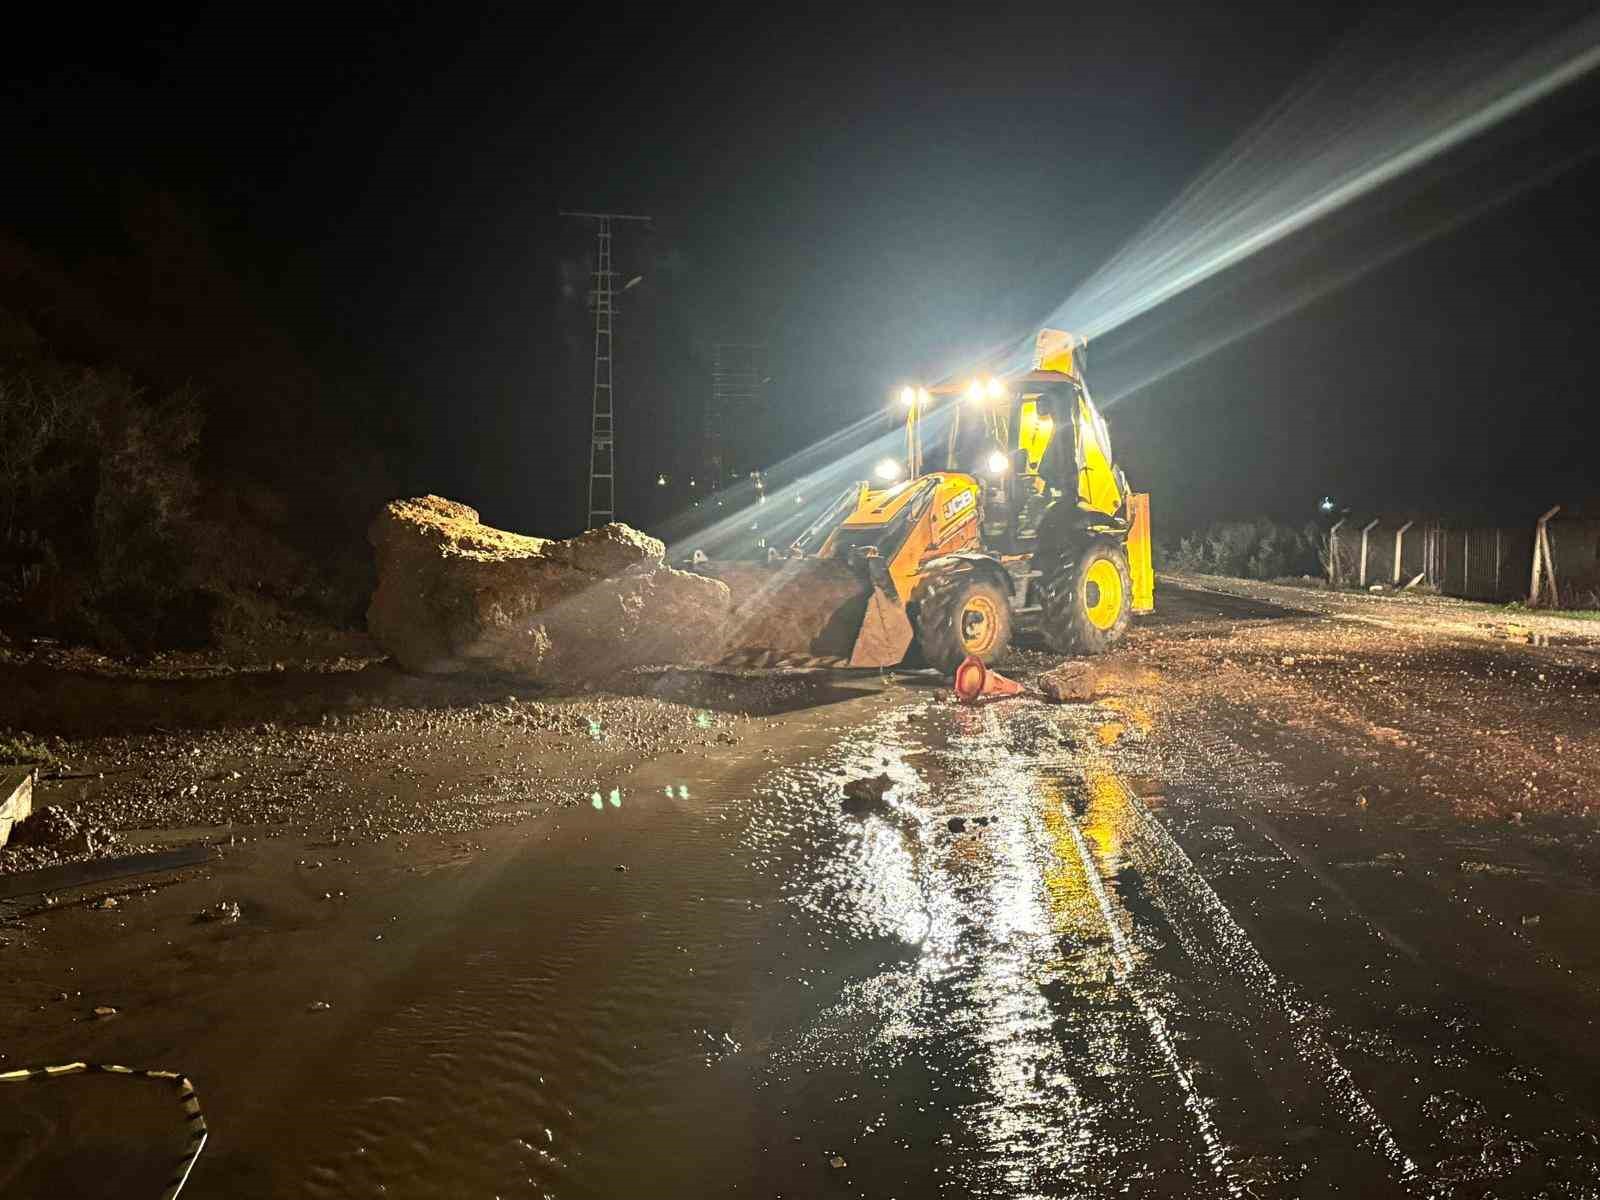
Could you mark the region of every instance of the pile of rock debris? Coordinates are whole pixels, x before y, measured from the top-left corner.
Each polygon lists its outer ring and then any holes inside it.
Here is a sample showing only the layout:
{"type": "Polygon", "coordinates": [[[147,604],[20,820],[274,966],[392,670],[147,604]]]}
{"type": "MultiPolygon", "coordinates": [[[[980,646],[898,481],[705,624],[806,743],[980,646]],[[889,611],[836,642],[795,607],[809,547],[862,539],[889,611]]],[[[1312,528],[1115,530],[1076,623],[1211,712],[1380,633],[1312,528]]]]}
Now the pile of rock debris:
{"type": "Polygon", "coordinates": [[[719,581],[665,566],[663,542],[616,522],[563,541],[515,534],[483,524],[476,509],[433,495],[389,503],[368,532],[376,552],[378,584],[368,611],[369,631],[402,668],[425,673],[494,672],[552,684],[571,684],[648,664],[705,662],[717,659],[729,609],[729,589],[719,581]]]}

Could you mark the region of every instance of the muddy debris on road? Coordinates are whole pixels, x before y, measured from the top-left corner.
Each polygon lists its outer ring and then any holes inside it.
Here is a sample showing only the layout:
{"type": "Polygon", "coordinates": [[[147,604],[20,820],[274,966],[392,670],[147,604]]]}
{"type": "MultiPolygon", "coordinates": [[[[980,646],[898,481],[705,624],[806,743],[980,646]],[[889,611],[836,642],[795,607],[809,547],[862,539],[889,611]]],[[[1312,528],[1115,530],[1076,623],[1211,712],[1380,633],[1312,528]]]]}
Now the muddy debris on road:
{"type": "Polygon", "coordinates": [[[292,833],[314,836],[328,845],[351,845],[426,834],[461,833],[522,821],[561,805],[577,803],[621,765],[660,755],[701,753],[723,744],[739,716],[644,694],[546,700],[505,697],[455,708],[370,708],[326,715],[313,725],[266,722],[245,726],[50,740],[60,753],[89,768],[74,778],[40,780],[35,815],[18,825],[12,844],[0,851],[0,875],[167,842],[174,835],[231,844],[292,833]]]}
{"type": "Polygon", "coordinates": [[[843,811],[852,815],[864,815],[869,813],[886,811],[892,806],[886,797],[894,786],[894,781],[886,772],[877,776],[854,779],[844,785],[841,806],[843,811]]]}
{"type": "Polygon", "coordinates": [[[241,907],[237,901],[224,899],[211,906],[202,910],[196,914],[195,921],[202,923],[230,923],[237,922],[241,916],[241,907]]]}

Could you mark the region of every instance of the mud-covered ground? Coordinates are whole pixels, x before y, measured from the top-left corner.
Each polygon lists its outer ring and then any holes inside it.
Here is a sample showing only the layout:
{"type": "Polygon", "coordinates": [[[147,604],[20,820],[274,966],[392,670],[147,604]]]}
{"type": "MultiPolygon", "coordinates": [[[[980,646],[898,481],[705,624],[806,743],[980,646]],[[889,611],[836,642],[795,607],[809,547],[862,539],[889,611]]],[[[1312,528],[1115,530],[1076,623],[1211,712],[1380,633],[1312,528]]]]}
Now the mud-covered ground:
{"type": "MultiPolygon", "coordinates": [[[[1229,731],[1250,741],[1274,737],[1313,748],[1342,761],[1344,773],[1362,771],[1356,804],[1403,804],[1468,819],[1519,821],[1538,816],[1587,818],[1600,802],[1600,624],[1432,597],[1372,596],[1194,577],[1182,579],[1188,590],[1168,588],[1160,611],[1131,641],[1136,665],[1156,673],[1155,689],[1172,701],[1214,706],[1238,726],[1229,731]]],[[[1340,790],[1331,776],[1326,791],[1340,790]]]]}
{"type": "MultiPolygon", "coordinates": [[[[94,862],[136,847],[209,846],[206,865],[38,894],[25,872],[60,853],[27,847],[4,854],[0,1069],[81,1060],[178,1069],[195,1080],[211,1135],[185,1196],[883,1195],[1010,1196],[1600,1196],[1600,952],[1596,952],[1600,626],[1420,597],[1379,597],[1209,579],[1163,579],[1156,614],[1114,655],[1093,664],[1092,703],[1052,707],[1029,697],[966,710],[926,675],[645,672],[602,694],[558,699],[480,683],[407,680],[363,659],[235,674],[194,663],[67,675],[47,662],[0,663],[57,758],[35,796],[119,841],[67,861],[94,862]],[[850,780],[888,776],[883,804],[842,804],[850,780]]],[[[78,1076],[20,1085],[0,1124],[0,1195],[155,1195],[186,1144],[182,1112],[147,1081],[78,1076]]],[[[1055,660],[1026,646],[1001,668],[1028,680],[1055,660]]]]}
{"type": "Polygon", "coordinates": [[[33,798],[34,810],[52,806],[92,838],[46,837],[22,825],[0,854],[0,877],[198,840],[235,846],[252,837],[315,836],[346,846],[401,836],[469,833],[589,800],[601,780],[640,760],[738,741],[751,714],[777,712],[854,694],[849,680],[821,673],[697,672],[663,669],[632,672],[585,696],[552,696],[512,681],[409,677],[377,659],[343,657],[241,669],[206,659],[132,664],[79,657],[70,671],[57,662],[12,667],[15,689],[5,702],[25,744],[47,751],[33,798]],[[97,736],[82,733],[92,721],[115,731],[97,736]]]}

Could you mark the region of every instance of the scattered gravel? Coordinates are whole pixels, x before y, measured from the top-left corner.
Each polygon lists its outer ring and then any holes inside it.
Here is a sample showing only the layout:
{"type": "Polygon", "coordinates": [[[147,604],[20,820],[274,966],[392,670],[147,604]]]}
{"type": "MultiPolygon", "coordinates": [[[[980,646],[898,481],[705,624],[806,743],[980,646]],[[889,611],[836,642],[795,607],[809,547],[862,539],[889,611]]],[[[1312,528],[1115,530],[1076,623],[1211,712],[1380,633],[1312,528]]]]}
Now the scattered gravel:
{"type": "MultiPolygon", "coordinates": [[[[225,729],[52,740],[61,757],[75,766],[71,778],[41,779],[35,799],[51,805],[50,829],[68,836],[0,851],[0,874],[108,851],[106,839],[120,832],[124,851],[147,839],[143,832],[200,829],[224,841],[298,831],[338,845],[424,834],[456,834],[523,820],[556,805],[575,803],[620,771],[650,757],[712,746],[743,718],[651,697],[608,696],[551,702],[516,699],[434,709],[373,708],[350,714],[327,714],[314,726],[265,723],[225,729]],[[71,841],[92,830],[88,843],[71,841]]],[[[19,835],[44,813],[18,826],[19,835]]]]}

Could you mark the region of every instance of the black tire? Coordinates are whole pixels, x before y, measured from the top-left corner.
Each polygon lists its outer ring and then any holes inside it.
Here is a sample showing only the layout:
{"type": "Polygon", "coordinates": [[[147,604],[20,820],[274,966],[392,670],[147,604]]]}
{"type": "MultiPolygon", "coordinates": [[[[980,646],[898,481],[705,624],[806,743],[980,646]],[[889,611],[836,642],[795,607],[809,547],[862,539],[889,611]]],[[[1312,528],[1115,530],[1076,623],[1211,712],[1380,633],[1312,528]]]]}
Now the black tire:
{"type": "Polygon", "coordinates": [[[969,654],[989,665],[1003,656],[1011,643],[1012,625],[1010,599],[1005,590],[989,579],[968,573],[932,582],[918,604],[916,626],[918,644],[925,662],[945,674],[952,673],[969,654]]]}
{"type": "Polygon", "coordinates": [[[1115,542],[1099,539],[1090,543],[1078,556],[1059,565],[1046,581],[1043,605],[1043,634],[1050,647],[1060,653],[1094,655],[1105,653],[1117,645],[1125,635],[1131,616],[1132,584],[1125,549],[1115,542]]]}

